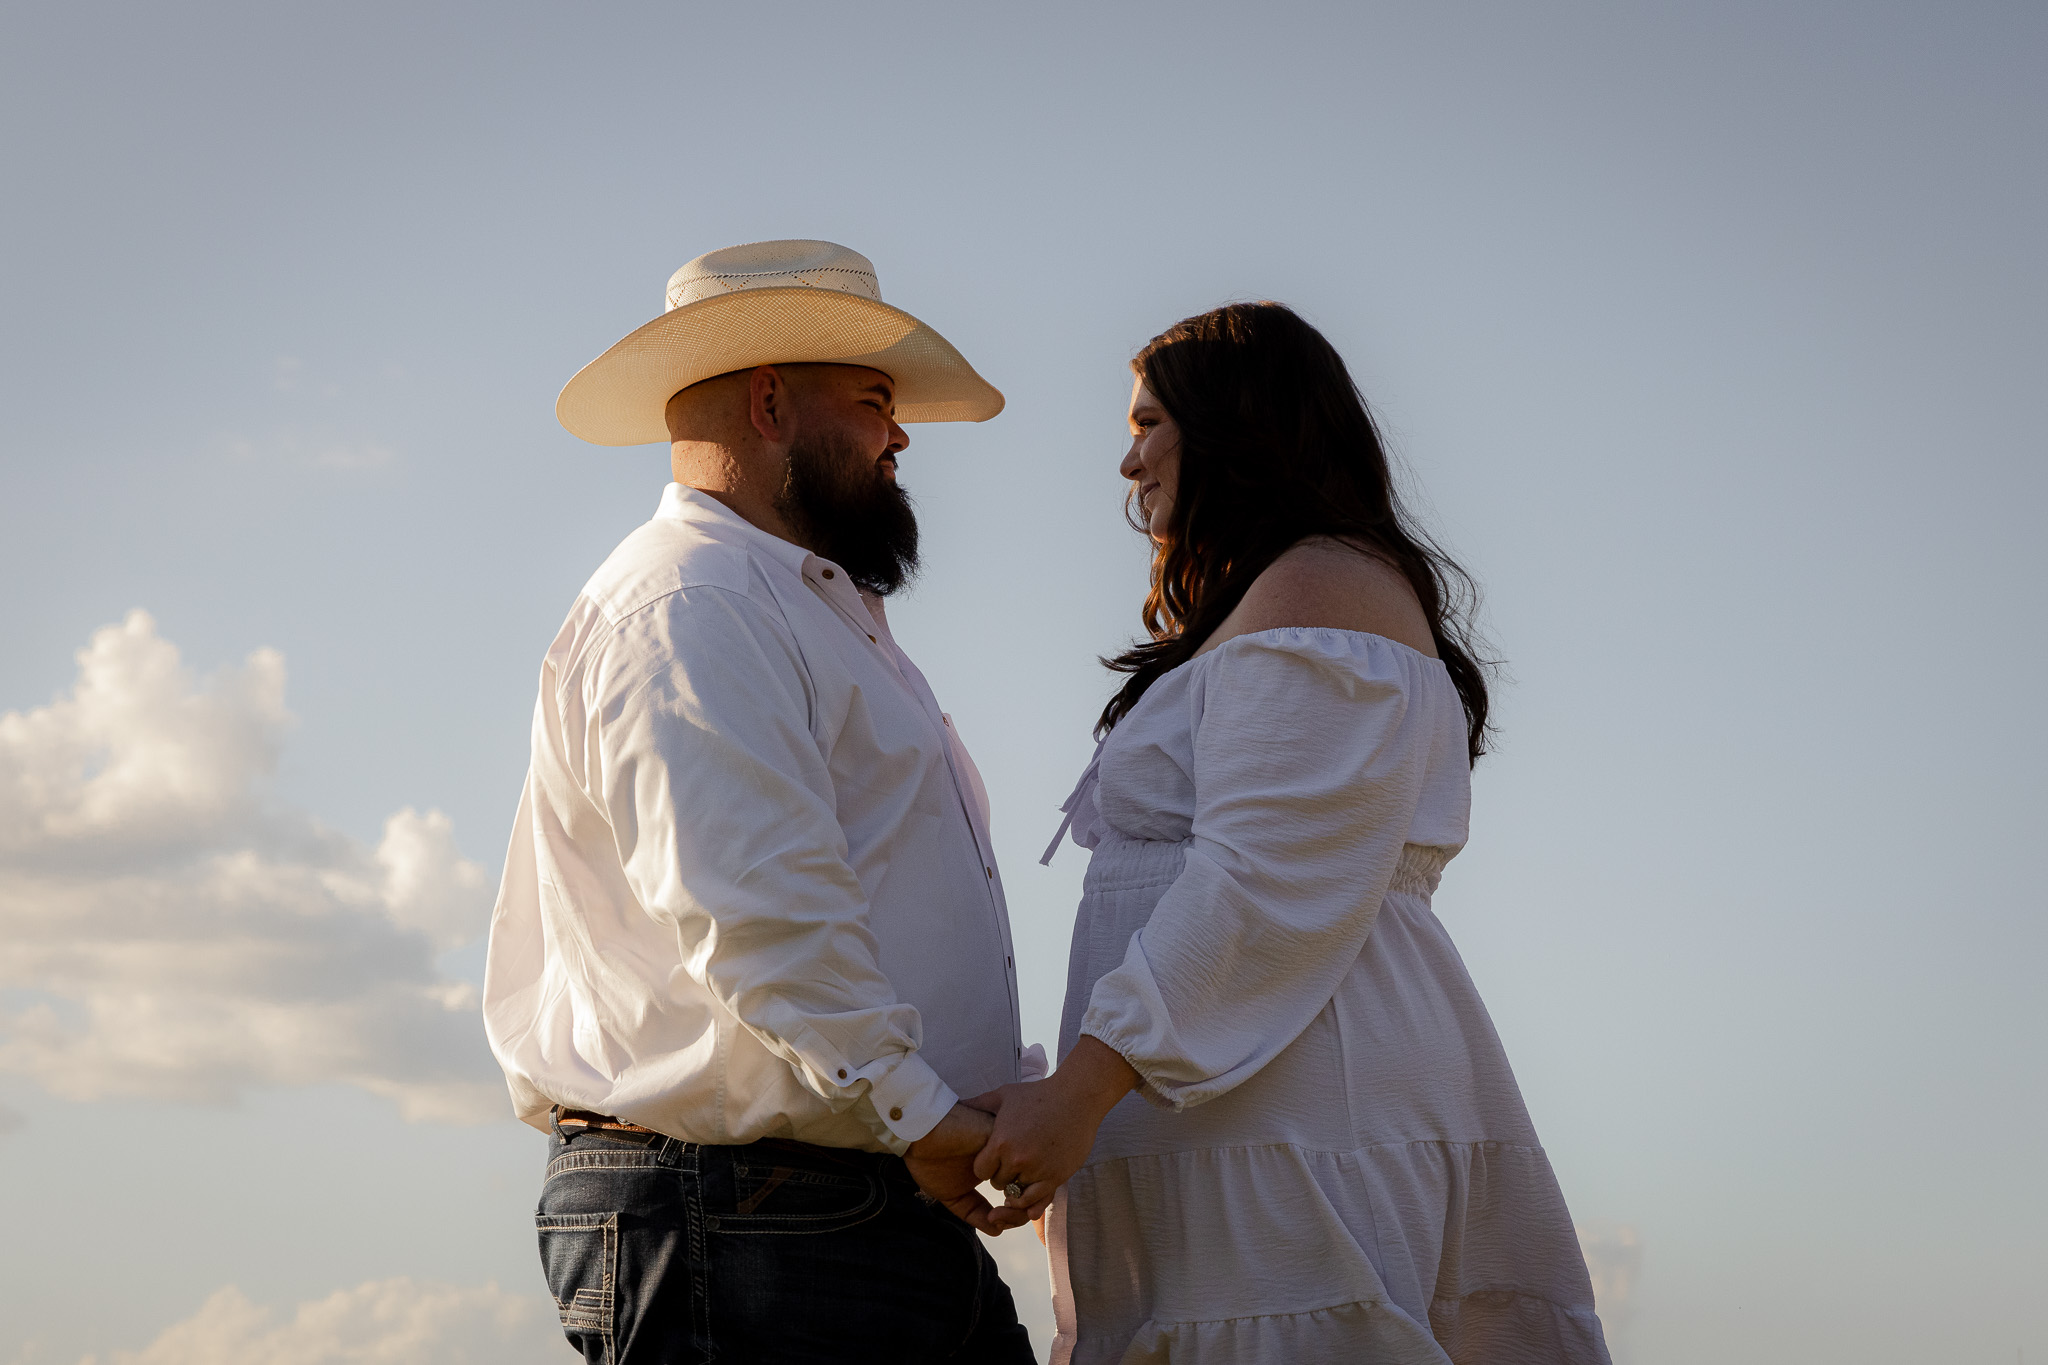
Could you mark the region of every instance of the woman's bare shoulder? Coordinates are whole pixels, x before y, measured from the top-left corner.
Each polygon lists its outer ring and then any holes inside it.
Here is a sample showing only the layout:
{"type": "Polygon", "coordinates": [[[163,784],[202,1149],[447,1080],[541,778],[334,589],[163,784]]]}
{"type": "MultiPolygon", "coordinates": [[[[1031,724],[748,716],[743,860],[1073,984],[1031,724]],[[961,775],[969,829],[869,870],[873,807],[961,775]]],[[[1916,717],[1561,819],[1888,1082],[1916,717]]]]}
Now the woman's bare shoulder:
{"type": "Polygon", "coordinates": [[[1313,537],[1288,548],[1258,577],[1235,608],[1198,652],[1208,652],[1234,636],[1272,629],[1314,627],[1359,631],[1380,635],[1434,657],[1436,650],[1427,618],[1402,572],[1375,555],[1332,537],[1313,537]]]}

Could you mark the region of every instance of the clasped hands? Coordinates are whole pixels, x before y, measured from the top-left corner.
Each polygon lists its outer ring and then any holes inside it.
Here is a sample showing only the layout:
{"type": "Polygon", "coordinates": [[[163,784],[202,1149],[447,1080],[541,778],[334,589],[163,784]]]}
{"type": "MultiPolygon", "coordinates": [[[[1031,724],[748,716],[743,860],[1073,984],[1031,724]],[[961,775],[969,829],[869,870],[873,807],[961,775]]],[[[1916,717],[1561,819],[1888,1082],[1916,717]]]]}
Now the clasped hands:
{"type": "Polygon", "coordinates": [[[1042,1216],[1058,1188],[1078,1170],[1087,1157],[1102,1119],[1140,1081],[1137,1073],[1117,1052],[1086,1034],[1057,1070],[1043,1080],[1010,1084],[957,1104],[931,1132],[912,1144],[904,1160],[922,1191],[978,1230],[992,1237],[1042,1216]],[[1000,1190],[1017,1187],[1001,1207],[991,1206],[977,1188],[984,1180],[1000,1190]]]}

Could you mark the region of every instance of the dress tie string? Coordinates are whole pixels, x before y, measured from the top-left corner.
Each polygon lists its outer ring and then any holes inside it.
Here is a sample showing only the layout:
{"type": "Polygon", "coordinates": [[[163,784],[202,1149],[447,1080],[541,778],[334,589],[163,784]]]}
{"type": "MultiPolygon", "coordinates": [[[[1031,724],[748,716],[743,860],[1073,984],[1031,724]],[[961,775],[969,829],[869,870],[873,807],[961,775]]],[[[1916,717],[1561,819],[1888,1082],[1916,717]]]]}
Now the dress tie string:
{"type": "Polygon", "coordinates": [[[1104,745],[1107,737],[1099,740],[1090,761],[1069,796],[1062,805],[1063,819],[1058,829],[1039,860],[1041,866],[1049,865],[1073,824],[1075,812],[1097,778],[1104,745]]]}

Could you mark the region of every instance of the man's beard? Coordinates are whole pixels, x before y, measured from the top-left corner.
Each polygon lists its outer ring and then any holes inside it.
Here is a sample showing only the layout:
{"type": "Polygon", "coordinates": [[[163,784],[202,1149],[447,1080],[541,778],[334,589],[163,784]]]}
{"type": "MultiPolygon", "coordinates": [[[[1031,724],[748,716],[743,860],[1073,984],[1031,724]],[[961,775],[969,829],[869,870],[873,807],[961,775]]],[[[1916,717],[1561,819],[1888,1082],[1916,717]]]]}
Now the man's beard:
{"type": "Polygon", "coordinates": [[[873,461],[865,460],[854,441],[835,435],[799,436],[790,447],[784,484],[774,503],[777,511],[817,554],[838,564],[857,586],[884,598],[901,589],[914,577],[918,567],[918,531],[911,498],[873,461]]]}

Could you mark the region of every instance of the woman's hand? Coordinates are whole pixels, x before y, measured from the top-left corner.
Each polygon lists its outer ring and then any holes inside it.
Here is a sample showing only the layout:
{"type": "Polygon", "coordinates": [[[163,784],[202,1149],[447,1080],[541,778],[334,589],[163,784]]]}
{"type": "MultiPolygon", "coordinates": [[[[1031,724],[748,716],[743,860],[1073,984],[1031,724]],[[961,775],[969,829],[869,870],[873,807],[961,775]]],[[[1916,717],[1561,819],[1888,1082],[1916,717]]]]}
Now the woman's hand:
{"type": "Polygon", "coordinates": [[[1034,1221],[1043,1214],[1057,1189],[1086,1161],[1101,1121],[1115,1104],[1140,1082],[1138,1074],[1115,1050],[1085,1034],[1059,1068],[1045,1080],[1010,1084],[965,1102],[995,1115],[993,1131],[974,1163],[974,1175],[1002,1189],[1013,1183],[1023,1186],[1022,1194],[1006,1197],[1006,1210],[1021,1210],[1034,1221]]]}
{"type": "Polygon", "coordinates": [[[974,1174],[974,1160],[988,1138],[993,1126],[985,1107],[975,1108],[957,1103],[931,1132],[911,1144],[905,1155],[905,1165],[923,1193],[978,1230],[993,1237],[1027,1221],[1018,1209],[992,1208],[978,1191],[978,1179],[974,1174]]]}

